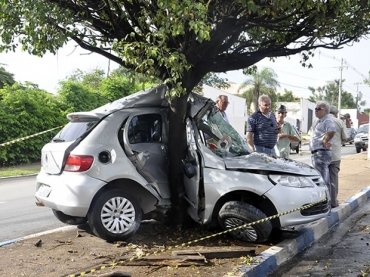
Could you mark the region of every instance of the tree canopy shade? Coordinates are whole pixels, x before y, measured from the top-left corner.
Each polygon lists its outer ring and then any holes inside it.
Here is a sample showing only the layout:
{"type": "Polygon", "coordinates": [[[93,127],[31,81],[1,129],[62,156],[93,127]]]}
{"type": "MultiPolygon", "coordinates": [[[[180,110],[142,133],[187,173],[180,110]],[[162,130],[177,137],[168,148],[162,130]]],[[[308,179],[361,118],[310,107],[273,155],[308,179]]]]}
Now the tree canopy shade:
{"type": "Polygon", "coordinates": [[[49,51],[53,53],[71,39],[86,50],[98,53],[128,68],[154,76],[173,85],[179,84],[190,91],[207,72],[223,72],[249,67],[264,58],[292,55],[304,51],[303,62],[309,56],[310,50],[320,47],[335,49],[368,33],[369,29],[369,1],[333,0],[329,1],[305,0],[288,1],[284,0],[267,1],[223,0],[215,1],[167,0],[153,1],[133,0],[129,1],[97,0],[74,1],[44,0],[19,0],[9,1],[1,0],[0,22],[1,34],[1,50],[14,50],[18,43],[23,44],[23,49],[40,56],[49,51]]]}
{"type": "Polygon", "coordinates": [[[169,85],[171,95],[176,95],[171,102],[169,144],[169,155],[172,177],[171,184],[177,188],[171,191],[174,198],[183,193],[181,158],[185,157],[186,146],[185,125],[184,120],[187,96],[203,77],[210,72],[225,72],[249,67],[266,57],[271,58],[302,53],[302,64],[307,66],[307,59],[315,48],[337,49],[342,45],[356,40],[369,32],[369,0],[276,0],[272,1],[260,0],[253,1],[239,0],[202,0],[198,1],[186,0],[63,0],[0,0],[0,50],[15,50],[18,44],[22,44],[22,48],[32,54],[42,56],[48,51],[54,53],[69,40],[73,40],[82,48],[102,55],[127,68],[146,75],[153,76],[169,85]]]}

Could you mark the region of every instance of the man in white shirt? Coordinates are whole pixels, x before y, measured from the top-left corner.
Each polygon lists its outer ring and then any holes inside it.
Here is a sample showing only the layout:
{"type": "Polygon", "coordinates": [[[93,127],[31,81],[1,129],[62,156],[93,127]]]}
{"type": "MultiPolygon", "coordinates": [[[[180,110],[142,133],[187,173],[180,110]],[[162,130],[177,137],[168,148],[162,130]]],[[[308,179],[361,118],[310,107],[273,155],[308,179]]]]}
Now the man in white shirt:
{"type": "Polygon", "coordinates": [[[321,174],[327,186],[329,191],[331,192],[331,184],[330,179],[329,166],[331,162],[332,156],[332,139],[335,133],[336,129],[335,125],[332,119],[329,115],[330,106],[328,102],[324,101],[317,101],[315,109],[315,114],[317,118],[312,127],[312,132],[309,147],[312,155],[311,158],[313,167],[318,170],[321,174]]]}
{"type": "Polygon", "coordinates": [[[228,100],[228,96],[224,95],[219,95],[217,99],[216,100],[216,105],[219,110],[225,121],[229,123],[229,121],[226,112],[225,112],[229,103],[228,100]]]}
{"type": "Polygon", "coordinates": [[[337,197],[338,193],[339,182],[338,178],[338,174],[340,170],[341,156],[341,149],[342,143],[347,140],[347,136],[344,123],[343,121],[337,118],[338,114],[338,109],[334,106],[330,106],[329,116],[334,123],[336,128],[336,132],[332,140],[332,158],[331,162],[329,166],[329,170],[331,186],[331,203],[332,207],[336,207],[339,205],[337,197]]]}

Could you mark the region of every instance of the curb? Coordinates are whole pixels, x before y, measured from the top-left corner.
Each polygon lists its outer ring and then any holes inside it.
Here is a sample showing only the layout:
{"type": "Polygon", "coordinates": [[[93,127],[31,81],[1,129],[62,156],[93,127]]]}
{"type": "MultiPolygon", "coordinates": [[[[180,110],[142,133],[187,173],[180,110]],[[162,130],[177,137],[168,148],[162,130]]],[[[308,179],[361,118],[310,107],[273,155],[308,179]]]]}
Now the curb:
{"type": "Polygon", "coordinates": [[[353,212],[366,203],[370,197],[370,187],[368,187],[359,193],[342,203],[337,207],[331,210],[331,213],[327,217],[307,225],[300,230],[300,234],[298,237],[284,241],[266,250],[253,259],[259,263],[248,267],[244,265],[235,271],[240,273],[236,276],[245,277],[264,277],[271,273],[278,268],[278,266],[285,262],[308,247],[331,229],[336,224],[347,217],[353,212]]]}
{"type": "Polygon", "coordinates": [[[37,173],[32,173],[34,174],[19,175],[12,176],[0,177],[0,180],[9,179],[13,179],[27,177],[37,176],[39,174],[37,173]]]}
{"type": "Polygon", "coordinates": [[[76,229],[76,226],[63,226],[65,227],[61,227],[54,229],[38,233],[33,234],[19,238],[14,239],[2,242],[0,242],[0,248],[17,242],[20,241],[32,238],[38,237],[42,235],[49,234],[60,231],[61,232],[65,232],[71,230],[76,229]]]}

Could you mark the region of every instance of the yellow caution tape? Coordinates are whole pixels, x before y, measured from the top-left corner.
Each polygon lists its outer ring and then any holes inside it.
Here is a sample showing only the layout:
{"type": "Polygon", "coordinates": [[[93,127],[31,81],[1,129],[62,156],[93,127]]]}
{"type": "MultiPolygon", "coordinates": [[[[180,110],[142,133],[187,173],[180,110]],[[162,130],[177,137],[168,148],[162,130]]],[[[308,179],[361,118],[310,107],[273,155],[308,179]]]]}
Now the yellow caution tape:
{"type": "MultiPolygon", "coordinates": [[[[312,207],[315,205],[326,201],[328,199],[324,199],[317,202],[313,203],[281,213],[272,216],[256,221],[249,223],[230,229],[217,233],[198,239],[177,245],[168,247],[164,247],[163,249],[151,252],[144,255],[145,257],[156,254],[165,252],[166,251],[171,250],[176,248],[177,249],[181,247],[185,247],[197,242],[203,241],[214,237],[232,232],[241,229],[271,220],[297,211],[307,209],[312,207]]],[[[139,260],[143,258],[141,254],[140,256],[135,257],[122,261],[113,262],[110,264],[104,265],[82,272],[76,274],[68,275],[68,277],[74,277],[85,276],[86,274],[93,273],[100,270],[108,268],[112,268],[118,265],[122,265],[126,263],[126,262],[130,262],[134,260],[139,260]]]]}
{"type": "Polygon", "coordinates": [[[17,142],[26,140],[37,136],[54,130],[57,129],[62,128],[64,125],[57,127],[41,132],[28,136],[14,140],[4,143],[0,144],[0,147],[5,146],[7,146],[13,144],[17,142]]]}

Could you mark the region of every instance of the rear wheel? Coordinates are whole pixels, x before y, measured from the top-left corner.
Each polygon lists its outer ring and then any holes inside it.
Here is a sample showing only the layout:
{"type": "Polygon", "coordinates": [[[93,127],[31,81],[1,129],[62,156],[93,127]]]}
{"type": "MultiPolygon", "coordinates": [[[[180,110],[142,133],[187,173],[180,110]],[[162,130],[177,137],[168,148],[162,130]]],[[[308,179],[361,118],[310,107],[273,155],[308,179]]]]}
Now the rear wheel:
{"type": "Polygon", "coordinates": [[[361,147],[356,147],[356,153],[360,153],[361,151],[361,147]]]}
{"type": "Polygon", "coordinates": [[[52,210],[55,217],[60,221],[66,224],[73,225],[79,225],[83,224],[87,222],[87,218],[85,217],[76,217],[68,215],[65,214],[60,211],[54,210],[54,209],[52,210]]]}
{"type": "Polygon", "coordinates": [[[131,237],[138,229],[141,223],[142,215],[142,211],[138,201],[135,197],[120,189],[114,189],[106,191],[95,200],[88,215],[89,225],[95,235],[108,241],[116,241],[125,240],[131,237]]]}
{"type": "MultiPolygon", "coordinates": [[[[220,224],[224,230],[232,229],[239,226],[256,221],[267,217],[262,211],[251,205],[247,204],[243,202],[235,201],[231,201],[224,204],[219,213],[219,220],[220,224]]],[[[266,241],[269,237],[271,233],[272,229],[272,225],[270,221],[260,223],[230,232],[231,235],[239,239],[244,241],[255,242],[262,242],[266,241]]]]}

